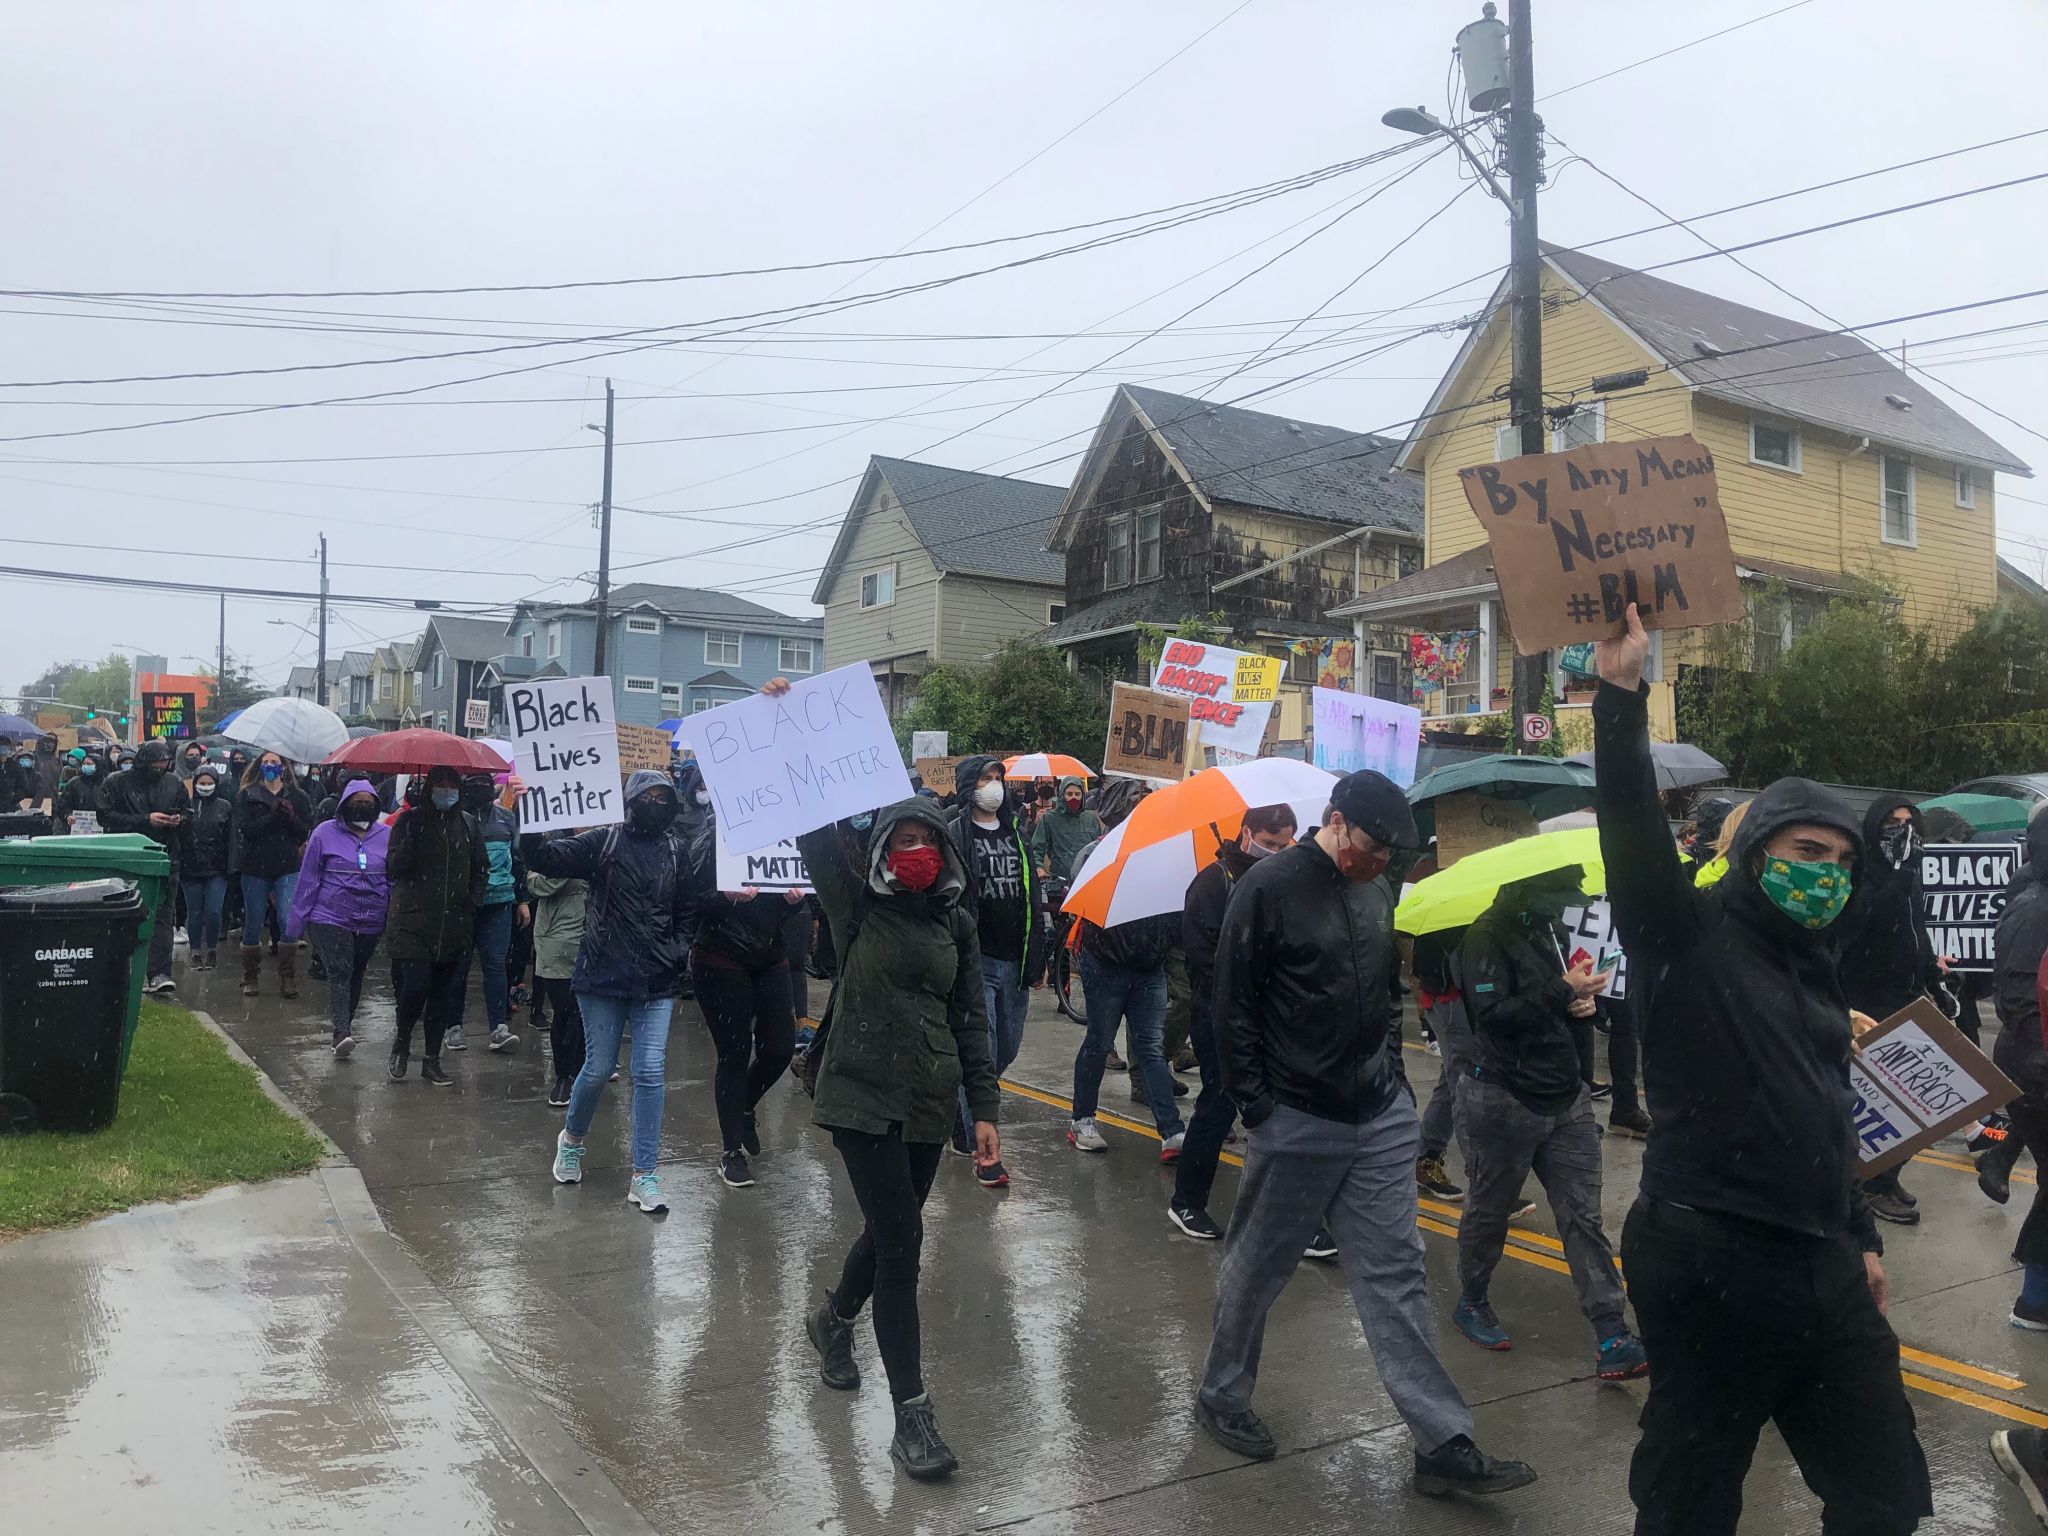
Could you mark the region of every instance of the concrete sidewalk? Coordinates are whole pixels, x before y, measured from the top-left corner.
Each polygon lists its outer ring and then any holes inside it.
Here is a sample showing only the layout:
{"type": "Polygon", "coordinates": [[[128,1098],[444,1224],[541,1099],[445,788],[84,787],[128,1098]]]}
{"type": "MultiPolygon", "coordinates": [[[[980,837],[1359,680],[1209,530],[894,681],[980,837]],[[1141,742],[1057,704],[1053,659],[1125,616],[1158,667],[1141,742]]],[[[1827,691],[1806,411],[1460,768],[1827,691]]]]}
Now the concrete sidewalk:
{"type": "Polygon", "coordinates": [[[73,1230],[31,1236],[0,1246],[0,1505],[10,1530],[86,1533],[399,1532],[585,1533],[649,1531],[598,1469],[502,1368],[383,1228],[358,1173],[344,1165],[253,1187],[230,1186],[193,1202],[143,1207],[73,1230]]]}

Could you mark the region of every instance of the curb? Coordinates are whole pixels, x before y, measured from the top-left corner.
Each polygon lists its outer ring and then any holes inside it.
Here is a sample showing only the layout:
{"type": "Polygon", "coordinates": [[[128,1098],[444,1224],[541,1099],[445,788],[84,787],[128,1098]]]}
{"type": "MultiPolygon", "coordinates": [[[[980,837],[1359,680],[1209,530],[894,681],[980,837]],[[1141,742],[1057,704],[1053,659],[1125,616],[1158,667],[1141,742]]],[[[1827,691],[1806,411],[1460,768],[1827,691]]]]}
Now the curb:
{"type": "Polygon", "coordinates": [[[342,1149],[302,1110],[284,1094],[262,1069],[217,1022],[208,1012],[194,1008],[185,1009],[222,1043],[230,1057],[251,1071],[265,1096],[302,1126],[321,1143],[324,1155],[318,1168],[352,1167],[342,1149]]]}

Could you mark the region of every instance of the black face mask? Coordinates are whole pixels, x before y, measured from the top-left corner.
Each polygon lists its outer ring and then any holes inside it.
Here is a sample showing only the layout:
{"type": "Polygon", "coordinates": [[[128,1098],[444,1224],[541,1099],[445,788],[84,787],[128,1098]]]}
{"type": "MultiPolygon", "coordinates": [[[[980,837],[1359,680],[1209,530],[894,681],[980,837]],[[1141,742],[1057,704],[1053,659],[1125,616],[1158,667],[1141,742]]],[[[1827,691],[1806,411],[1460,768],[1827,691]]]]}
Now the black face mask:
{"type": "Polygon", "coordinates": [[[659,834],[667,830],[673,822],[677,813],[677,806],[664,795],[643,795],[628,806],[628,819],[634,830],[651,835],[659,834]]]}
{"type": "Polygon", "coordinates": [[[491,805],[493,798],[493,789],[489,786],[464,786],[462,792],[462,805],[473,813],[482,813],[491,805]]]}
{"type": "Polygon", "coordinates": [[[1585,897],[1580,887],[1541,886],[1526,889],[1522,897],[1522,911],[1531,922],[1554,923],[1560,922],[1566,908],[1584,903],[1585,897]]]}

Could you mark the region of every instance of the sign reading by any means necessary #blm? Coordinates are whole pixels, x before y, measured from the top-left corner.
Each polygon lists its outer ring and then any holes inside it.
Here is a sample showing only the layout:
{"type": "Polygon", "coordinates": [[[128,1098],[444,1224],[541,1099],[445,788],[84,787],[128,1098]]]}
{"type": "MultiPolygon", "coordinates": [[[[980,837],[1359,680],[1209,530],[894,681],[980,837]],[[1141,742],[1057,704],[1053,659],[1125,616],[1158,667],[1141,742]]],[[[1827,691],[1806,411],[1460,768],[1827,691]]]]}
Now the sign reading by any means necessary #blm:
{"type": "Polygon", "coordinates": [[[1647,629],[1675,629],[1738,621],[1745,610],[1709,451],[1690,435],[1593,444],[1558,453],[1525,456],[1459,470],[1469,503],[1488,534],[1495,572],[1518,651],[1527,655],[1620,632],[1627,604],[1634,602],[1647,629]]]}
{"type": "Polygon", "coordinates": [[[910,782],[869,666],[859,662],[797,682],[781,697],[757,695],[686,717],[677,730],[695,756],[715,803],[718,825],[736,852],[751,852],[867,810],[902,800],[911,794],[910,782]]]}
{"type": "Polygon", "coordinates": [[[518,806],[523,833],[612,824],[624,819],[611,682],[607,676],[506,684],[503,700],[513,748],[511,768],[526,785],[518,806]]]}

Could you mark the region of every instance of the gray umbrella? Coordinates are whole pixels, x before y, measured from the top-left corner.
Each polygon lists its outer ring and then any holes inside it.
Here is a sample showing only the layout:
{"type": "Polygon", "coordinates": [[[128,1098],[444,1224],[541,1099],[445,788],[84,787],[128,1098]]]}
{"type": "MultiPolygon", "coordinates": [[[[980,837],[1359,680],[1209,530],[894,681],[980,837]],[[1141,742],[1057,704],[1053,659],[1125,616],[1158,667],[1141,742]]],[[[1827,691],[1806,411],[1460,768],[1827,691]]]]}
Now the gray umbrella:
{"type": "MultiPolygon", "coordinates": [[[[1652,742],[1650,749],[1660,791],[1670,791],[1723,781],[1728,777],[1724,765],[1702,750],[1689,744],[1652,742]]],[[[1590,768],[1594,767],[1594,754],[1589,751],[1566,759],[1590,768]]]]}

